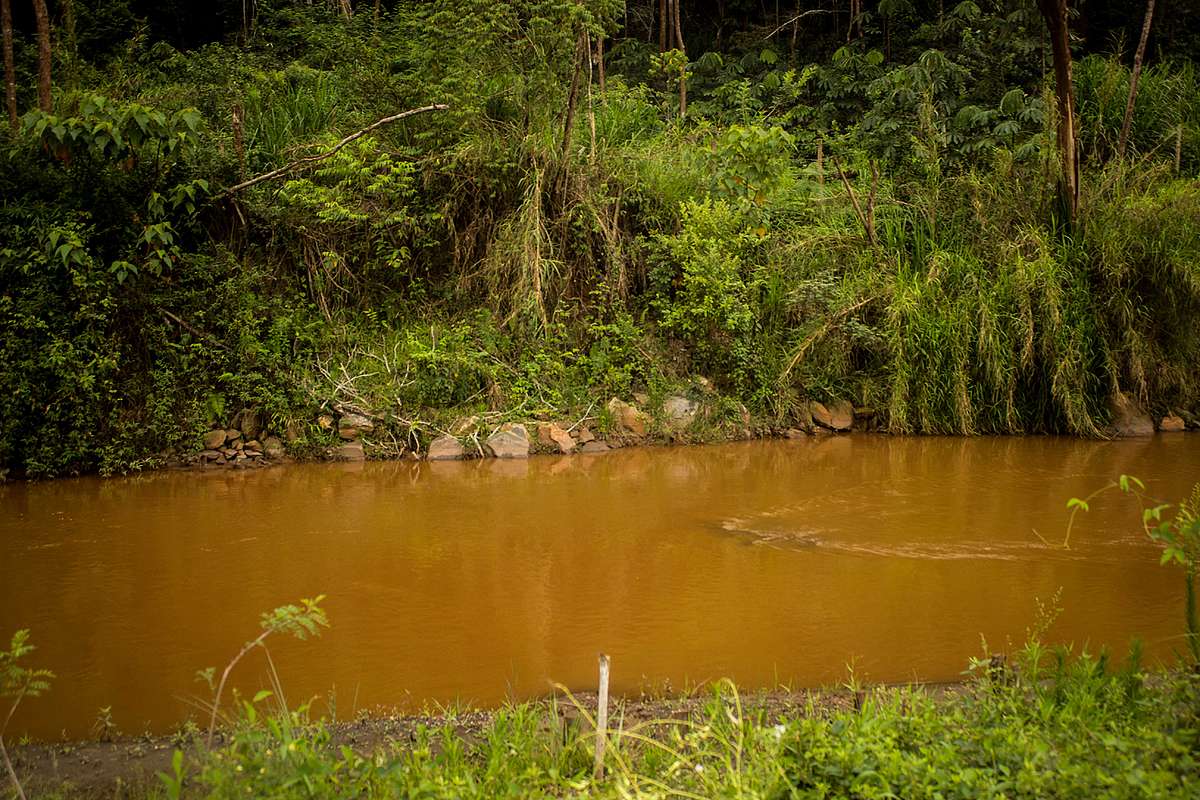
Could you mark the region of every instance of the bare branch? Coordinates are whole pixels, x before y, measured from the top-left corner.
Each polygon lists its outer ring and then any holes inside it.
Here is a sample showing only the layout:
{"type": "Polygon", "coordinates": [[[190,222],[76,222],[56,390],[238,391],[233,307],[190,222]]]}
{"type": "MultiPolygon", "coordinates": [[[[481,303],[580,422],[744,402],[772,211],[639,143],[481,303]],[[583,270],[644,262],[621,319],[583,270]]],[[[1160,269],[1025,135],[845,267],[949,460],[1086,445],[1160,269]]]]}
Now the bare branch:
{"type": "Polygon", "coordinates": [[[262,182],[285,175],[301,167],[332,157],[348,144],[385,125],[401,119],[430,111],[447,109],[449,106],[445,104],[435,104],[402,112],[382,118],[368,126],[342,139],[331,149],[323,153],[298,159],[284,166],[242,182],[231,187],[216,195],[214,199],[227,196],[262,182]]]}

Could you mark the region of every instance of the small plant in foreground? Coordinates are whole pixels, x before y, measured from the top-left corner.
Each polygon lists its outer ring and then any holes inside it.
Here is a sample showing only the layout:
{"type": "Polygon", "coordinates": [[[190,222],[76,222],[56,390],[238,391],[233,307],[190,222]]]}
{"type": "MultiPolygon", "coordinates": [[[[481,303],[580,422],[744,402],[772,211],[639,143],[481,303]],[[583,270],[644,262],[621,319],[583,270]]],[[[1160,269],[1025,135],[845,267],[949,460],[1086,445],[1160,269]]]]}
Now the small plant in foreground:
{"type": "Polygon", "coordinates": [[[29,630],[23,629],[14,632],[9,649],[0,651],[0,696],[12,700],[6,715],[0,726],[0,753],[18,798],[24,800],[25,794],[4,746],[3,735],[22,700],[26,697],[36,697],[50,688],[50,680],[55,677],[53,672],[45,669],[34,669],[22,666],[19,661],[35,649],[29,642],[29,630]]]}
{"type": "Polygon", "coordinates": [[[1073,524],[1078,513],[1090,511],[1090,502],[1100,495],[1113,490],[1132,496],[1140,506],[1142,513],[1142,527],[1148,537],[1162,546],[1161,564],[1177,564],[1184,572],[1186,600],[1185,608],[1186,637],[1193,665],[1200,665],[1200,621],[1197,617],[1196,600],[1196,577],[1200,559],[1200,482],[1195,485],[1190,495],[1175,506],[1156,501],[1145,494],[1145,484],[1136,477],[1122,474],[1117,480],[1101,487],[1084,499],[1072,498],[1066,503],[1071,514],[1061,547],[1068,548],[1073,524]],[[1164,515],[1173,508],[1175,513],[1164,520],[1164,515]]]}
{"type": "Polygon", "coordinates": [[[232,670],[243,657],[256,648],[262,647],[270,658],[264,642],[271,634],[285,633],[303,641],[310,636],[319,636],[321,628],[329,627],[327,617],[320,604],[325,598],[324,594],[313,599],[301,598],[300,605],[291,604],[279,607],[270,612],[263,613],[260,620],[261,633],[255,638],[247,642],[225,667],[218,682],[213,686],[214,667],[199,671],[199,675],[206,680],[213,689],[213,698],[211,706],[211,716],[206,739],[206,746],[211,748],[223,689],[232,670]]]}

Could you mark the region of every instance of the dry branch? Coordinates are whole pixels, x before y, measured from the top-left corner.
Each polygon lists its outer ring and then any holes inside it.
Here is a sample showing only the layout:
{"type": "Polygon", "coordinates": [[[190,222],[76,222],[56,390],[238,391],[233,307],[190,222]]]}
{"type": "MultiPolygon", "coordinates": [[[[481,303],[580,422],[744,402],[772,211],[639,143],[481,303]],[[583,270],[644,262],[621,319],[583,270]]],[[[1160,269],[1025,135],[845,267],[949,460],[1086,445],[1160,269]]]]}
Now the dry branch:
{"type": "Polygon", "coordinates": [[[298,168],[332,157],[348,144],[385,125],[401,119],[430,111],[447,109],[449,106],[445,104],[435,104],[402,112],[382,118],[362,129],[343,138],[332,148],[326,152],[297,159],[284,166],[242,182],[228,188],[215,197],[224,197],[262,182],[285,175],[298,168]]]}

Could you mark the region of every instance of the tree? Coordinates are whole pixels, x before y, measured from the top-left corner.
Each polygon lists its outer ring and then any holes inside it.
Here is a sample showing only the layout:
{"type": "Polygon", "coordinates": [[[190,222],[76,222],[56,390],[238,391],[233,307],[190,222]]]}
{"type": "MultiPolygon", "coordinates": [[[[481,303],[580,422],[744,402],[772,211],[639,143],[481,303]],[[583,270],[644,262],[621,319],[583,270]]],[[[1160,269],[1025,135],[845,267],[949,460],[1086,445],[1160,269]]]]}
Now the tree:
{"type": "Polygon", "coordinates": [[[37,31],[38,49],[38,103],[41,110],[48,113],[52,111],[51,72],[51,61],[52,57],[51,48],[49,16],[45,0],[33,0],[37,31]]]}
{"type": "Polygon", "coordinates": [[[1135,53],[1127,105],[1117,149],[1118,158],[1124,157],[1129,136],[1138,88],[1138,84],[1149,33],[1151,29],[1155,0],[1148,0],[1141,34],[1138,46],[1135,53]]]}
{"type": "Polygon", "coordinates": [[[16,131],[18,124],[16,97],[16,88],[13,46],[12,20],[10,0],[0,0],[0,26],[2,26],[3,44],[3,57],[5,74],[6,105],[9,122],[12,129],[16,131]]]}
{"type": "Polygon", "coordinates": [[[1070,0],[1037,0],[1039,10],[1049,29],[1055,78],[1056,103],[1058,112],[1057,135],[1061,172],[1059,182],[1059,194],[1068,222],[1073,223],[1077,217],[1079,202],[1079,178],[1076,143],[1069,24],[1070,0]]]}

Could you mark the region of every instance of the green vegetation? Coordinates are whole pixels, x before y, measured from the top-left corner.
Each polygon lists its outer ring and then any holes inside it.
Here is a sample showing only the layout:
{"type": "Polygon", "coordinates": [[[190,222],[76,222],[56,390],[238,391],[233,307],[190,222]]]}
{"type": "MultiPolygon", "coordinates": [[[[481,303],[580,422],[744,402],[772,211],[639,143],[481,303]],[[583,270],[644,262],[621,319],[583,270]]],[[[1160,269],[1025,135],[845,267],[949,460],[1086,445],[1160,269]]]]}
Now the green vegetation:
{"type": "MultiPolygon", "coordinates": [[[[726,2],[718,15],[684,2],[678,26],[659,20],[659,3],[560,0],[355,4],[266,3],[164,4],[77,1],[51,5],[55,83],[51,107],[26,112],[0,148],[0,468],[31,477],[151,467],[164,449],[195,450],[206,426],[253,407],[276,432],[292,426],[297,454],[326,442],[312,419],[339,404],[373,411],[381,421],[367,452],[396,452],[395,442],[423,442],[457,417],[489,411],[499,420],[561,417],[636,391],[659,397],[703,374],[716,388],[731,422],[746,408],[763,428],[802,423],[808,400],[847,399],[876,410],[882,428],[898,432],[1064,432],[1097,436],[1109,420],[1109,399],[1122,391],[1155,413],[1195,412],[1200,401],[1200,189],[1200,112],[1191,38],[1154,34],[1123,159],[1115,155],[1131,76],[1120,37],[1140,29],[1142,9],[1079,9],[1074,68],[1081,177],[1077,218],[1064,217],[1044,24],[1033,1],[850,3],[857,16],[796,6],[794,13],[726,2]],[[227,187],[330,150],[340,139],[386,116],[439,102],[447,107],[381,126],[325,157],[231,193],[227,187]]],[[[34,105],[35,36],[17,8],[14,89],[21,110],[34,105]]]]}

